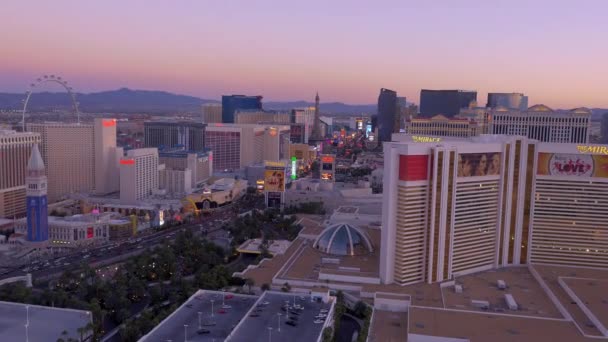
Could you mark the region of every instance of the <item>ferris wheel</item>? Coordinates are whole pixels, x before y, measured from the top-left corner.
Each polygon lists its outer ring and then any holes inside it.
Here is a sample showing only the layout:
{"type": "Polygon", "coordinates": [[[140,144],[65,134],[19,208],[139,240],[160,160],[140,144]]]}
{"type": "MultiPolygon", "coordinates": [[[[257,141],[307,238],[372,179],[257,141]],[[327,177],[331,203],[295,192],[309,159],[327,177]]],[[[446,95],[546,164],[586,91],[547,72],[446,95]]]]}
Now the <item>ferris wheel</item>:
{"type": "Polygon", "coordinates": [[[27,106],[32,95],[34,90],[41,85],[45,83],[50,82],[58,84],[62,86],[66,91],[70,97],[72,102],[73,110],[77,117],[77,123],[80,124],[80,119],[79,104],[76,100],[76,97],[72,87],[69,86],[67,81],[63,79],[59,76],[53,75],[45,75],[37,78],[34,82],[30,84],[30,89],[26,93],[26,97],[23,102],[22,119],[22,128],[24,133],[26,131],[25,126],[25,114],[27,110],[27,106]]]}

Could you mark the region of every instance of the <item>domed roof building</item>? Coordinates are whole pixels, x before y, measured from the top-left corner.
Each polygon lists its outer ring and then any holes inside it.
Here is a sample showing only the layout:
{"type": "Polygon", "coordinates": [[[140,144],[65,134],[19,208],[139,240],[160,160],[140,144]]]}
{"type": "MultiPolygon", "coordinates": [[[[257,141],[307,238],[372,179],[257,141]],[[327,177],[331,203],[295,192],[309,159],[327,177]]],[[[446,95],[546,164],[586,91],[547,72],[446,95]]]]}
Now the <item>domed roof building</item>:
{"type": "Polygon", "coordinates": [[[346,223],[337,223],[329,226],[322,231],[313,244],[313,248],[320,250],[322,252],[334,255],[364,255],[373,252],[373,247],[369,238],[365,232],[356,227],[346,223]]]}

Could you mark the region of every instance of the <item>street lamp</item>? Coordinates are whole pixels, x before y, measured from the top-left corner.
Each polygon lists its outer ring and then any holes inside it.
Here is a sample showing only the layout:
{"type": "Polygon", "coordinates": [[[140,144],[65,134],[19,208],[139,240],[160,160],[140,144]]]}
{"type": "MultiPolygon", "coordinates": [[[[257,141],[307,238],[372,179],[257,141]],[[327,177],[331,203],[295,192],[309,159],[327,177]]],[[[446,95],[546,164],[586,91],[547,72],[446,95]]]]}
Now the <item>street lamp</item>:
{"type": "Polygon", "coordinates": [[[273,327],[272,329],[272,327],[268,327],[269,335],[269,342],[271,342],[271,337],[273,327]]]}
{"type": "Polygon", "coordinates": [[[29,342],[29,309],[29,305],[26,305],[26,322],[25,326],[26,338],[26,342],[29,342]]]}
{"type": "Polygon", "coordinates": [[[199,330],[202,329],[201,322],[201,318],[202,312],[199,311],[198,314],[198,328],[199,330]]]}
{"type": "Polygon", "coordinates": [[[277,331],[280,332],[280,326],[281,328],[280,323],[280,319],[282,314],[279,312],[278,314],[277,312],[278,318],[278,327],[277,331]]]}
{"type": "Polygon", "coordinates": [[[188,325],[186,324],[184,324],[184,342],[187,342],[187,329],[188,325]]]}
{"type": "Polygon", "coordinates": [[[213,307],[214,301],[212,298],[211,303],[211,317],[214,317],[214,311],[213,307]]]}

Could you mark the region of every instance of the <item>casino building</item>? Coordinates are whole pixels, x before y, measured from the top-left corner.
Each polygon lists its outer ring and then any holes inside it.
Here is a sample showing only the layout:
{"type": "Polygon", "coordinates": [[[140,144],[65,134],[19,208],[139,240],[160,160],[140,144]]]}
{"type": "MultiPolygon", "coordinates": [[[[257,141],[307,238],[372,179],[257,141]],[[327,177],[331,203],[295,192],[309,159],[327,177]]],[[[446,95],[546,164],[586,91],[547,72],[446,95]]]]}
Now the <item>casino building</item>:
{"type": "Polygon", "coordinates": [[[608,146],[545,143],[519,136],[487,135],[465,139],[408,137],[401,135],[398,142],[386,143],[384,147],[385,165],[380,262],[380,275],[382,282],[404,285],[422,282],[430,283],[452,279],[457,276],[504,266],[530,263],[608,268],[608,227],[605,223],[608,218],[608,146]]]}

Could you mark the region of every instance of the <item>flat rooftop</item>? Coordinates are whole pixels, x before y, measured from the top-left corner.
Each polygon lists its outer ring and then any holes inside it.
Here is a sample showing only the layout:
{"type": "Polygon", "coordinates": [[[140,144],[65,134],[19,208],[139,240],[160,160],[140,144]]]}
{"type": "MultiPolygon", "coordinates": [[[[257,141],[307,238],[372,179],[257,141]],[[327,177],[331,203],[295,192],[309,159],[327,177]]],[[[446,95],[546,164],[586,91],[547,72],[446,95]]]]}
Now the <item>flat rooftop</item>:
{"type": "Polygon", "coordinates": [[[395,312],[379,310],[375,309],[373,315],[373,317],[368,335],[368,342],[402,342],[407,341],[408,329],[408,316],[407,312],[395,312]]]}
{"type": "Polygon", "coordinates": [[[456,293],[453,286],[441,288],[446,308],[464,310],[483,311],[471,305],[471,300],[479,300],[488,301],[490,305],[489,311],[513,315],[535,316],[560,319],[564,318],[532,275],[527,267],[506,267],[458,277],[456,283],[462,285],[463,293],[456,293]],[[519,306],[518,310],[509,310],[504,298],[507,293],[512,295],[519,306]],[[499,290],[497,284],[498,280],[503,280],[508,287],[504,290],[499,290]]]}
{"type": "MultiPolygon", "coordinates": [[[[263,241],[262,239],[251,239],[246,241],[237,248],[237,252],[244,253],[261,254],[261,250],[260,247],[263,241]]],[[[291,244],[291,241],[285,240],[274,240],[270,242],[268,248],[268,252],[274,255],[284,254],[291,244]]]]}
{"type": "Polygon", "coordinates": [[[139,341],[149,341],[153,342],[170,340],[175,341],[221,341],[227,338],[234,328],[252,307],[258,298],[257,296],[245,295],[203,290],[199,290],[181,306],[139,341]],[[198,334],[199,322],[199,316],[203,328],[211,331],[206,334],[198,334]],[[223,305],[230,306],[223,309],[223,305]],[[187,335],[183,336],[186,330],[187,335]]]}
{"type": "Polygon", "coordinates": [[[571,342],[596,341],[596,339],[584,338],[571,321],[540,318],[536,319],[498,314],[467,312],[431,308],[409,307],[409,334],[414,334],[467,339],[471,342],[514,342],[565,341],[571,342]]]}
{"type": "Polygon", "coordinates": [[[66,340],[70,337],[79,340],[80,336],[76,329],[86,326],[92,320],[90,312],[86,311],[31,305],[27,305],[28,309],[25,304],[20,303],[0,302],[0,341],[26,341],[25,326],[29,312],[29,317],[28,336],[30,342],[42,342],[55,341],[60,338],[66,340]],[[63,330],[67,331],[67,335],[62,335],[63,330]]]}
{"type": "Polygon", "coordinates": [[[316,314],[319,314],[321,309],[330,310],[333,303],[327,303],[312,301],[310,295],[305,295],[266,291],[258,301],[256,306],[237,328],[229,341],[265,342],[270,340],[277,341],[303,342],[316,341],[321,334],[326,322],[320,323],[314,323],[316,314]],[[303,306],[304,309],[299,311],[298,315],[290,314],[290,317],[296,317],[297,325],[293,326],[286,324],[286,311],[281,310],[287,304],[293,307],[294,303],[303,306]]]}
{"type": "MultiPolygon", "coordinates": [[[[530,266],[540,275],[543,281],[561,304],[573,318],[575,324],[586,334],[592,336],[602,336],[600,332],[589,318],[559,283],[559,278],[585,278],[588,282],[597,281],[601,281],[603,285],[608,279],[608,270],[604,270],[588,268],[558,266],[536,265],[530,266]]],[[[588,302],[592,304],[588,308],[595,308],[594,314],[602,321],[606,320],[605,311],[598,311],[594,303],[588,302]]],[[[596,295],[595,289],[589,289],[594,292],[590,295],[592,299],[596,295]]],[[[576,287],[575,293],[578,295],[582,289],[576,287]]],[[[600,302],[596,305],[607,305],[602,303],[600,298],[600,302]]],[[[604,293],[604,300],[606,296],[604,293]]],[[[587,298],[585,294],[584,298],[587,298]]]]}
{"type": "Polygon", "coordinates": [[[600,323],[602,325],[608,328],[608,280],[603,280],[579,278],[568,278],[562,277],[561,279],[570,290],[574,292],[575,295],[582,303],[600,323]]]}

